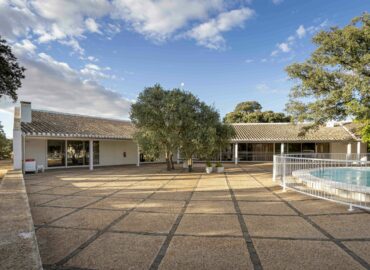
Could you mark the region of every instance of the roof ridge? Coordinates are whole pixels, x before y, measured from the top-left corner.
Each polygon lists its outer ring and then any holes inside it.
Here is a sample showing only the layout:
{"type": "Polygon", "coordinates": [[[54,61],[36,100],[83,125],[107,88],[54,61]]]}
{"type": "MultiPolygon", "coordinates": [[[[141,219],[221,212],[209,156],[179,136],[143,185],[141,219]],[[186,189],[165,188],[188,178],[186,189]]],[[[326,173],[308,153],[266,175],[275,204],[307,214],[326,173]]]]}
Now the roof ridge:
{"type": "MultiPolygon", "coordinates": [[[[358,141],[359,140],[361,139],[359,138],[352,132],[346,127],[342,124],[344,123],[339,123],[340,126],[348,133],[349,133],[350,136],[354,139],[358,141]]],[[[347,122],[343,124],[349,123],[347,122]]],[[[351,123],[353,122],[348,122],[351,123]]]]}
{"type": "Polygon", "coordinates": [[[285,125],[292,124],[294,123],[286,122],[279,122],[267,123],[263,123],[258,122],[254,123],[231,123],[231,125],[285,125]]]}
{"type": "Polygon", "coordinates": [[[129,120],[119,119],[103,117],[86,115],[80,114],[70,113],[53,111],[49,110],[33,109],[32,110],[32,111],[46,113],[62,115],[71,116],[82,117],[96,119],[103,120],[116,121],[120,122],[133,123],[129,120]]]}

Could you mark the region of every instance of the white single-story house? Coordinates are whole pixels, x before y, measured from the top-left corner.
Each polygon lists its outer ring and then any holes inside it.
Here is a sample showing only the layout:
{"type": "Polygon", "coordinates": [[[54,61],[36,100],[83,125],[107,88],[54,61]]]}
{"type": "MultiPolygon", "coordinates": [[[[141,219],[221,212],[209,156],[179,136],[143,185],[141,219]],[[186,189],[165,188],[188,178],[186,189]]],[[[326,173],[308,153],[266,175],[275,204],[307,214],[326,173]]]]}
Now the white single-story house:
{"type": "MultiPolygon", "coordinates": [[[[133,140],[135,128],[130,121],[117,120],[47,111],[33,110],[30,102],[21,102],[21,106],[15,108],[14,117],[13,143],[14,169],[23,169],[27,160],[35,160],[36,164],[46,169],[76,167],[88,167],[92,169],[96,166],[104,166],[134,164],[138,166],[145,160],[138,146],[133,140]]],[[[367,153],[367,146],[353,132],[353,123],[339,123],[326,126],[314,131],[310,131],[304,136],[299,135],[301,126],[288,123],[253,123],[249,124],[233,124],[237,135],[231,140],[229,147],[220,152],[219,160],[227,162],[260,161],[272,161],[273,154],[282,153],[367,153]]],[[[174,160],[179,162],[180,158],[179,153],[174,160]]]]}

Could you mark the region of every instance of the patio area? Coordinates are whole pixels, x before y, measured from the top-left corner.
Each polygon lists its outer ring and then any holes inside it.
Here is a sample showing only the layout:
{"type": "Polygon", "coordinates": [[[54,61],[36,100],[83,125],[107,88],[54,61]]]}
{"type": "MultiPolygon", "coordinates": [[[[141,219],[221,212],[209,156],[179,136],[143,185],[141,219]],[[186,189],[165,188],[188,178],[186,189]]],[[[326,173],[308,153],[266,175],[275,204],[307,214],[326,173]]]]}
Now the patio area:
{"type": "Polygon", "coordinates": [[[272,167],[270,163],[249,164],[227,165],[224,174],[205,174],[200,167],[191,174],[180,169],[170,172],[165,171],[165,165],[124,166],[99,168],[91,172],[86,169],[52,170],[38,174],[24,176],[42,261],[45,269],[329,269],[365,269],[370,267],[370,214],[364,210],[347,211],[347,207],[288,191],[284,193],[272,180],[272,167]]]}

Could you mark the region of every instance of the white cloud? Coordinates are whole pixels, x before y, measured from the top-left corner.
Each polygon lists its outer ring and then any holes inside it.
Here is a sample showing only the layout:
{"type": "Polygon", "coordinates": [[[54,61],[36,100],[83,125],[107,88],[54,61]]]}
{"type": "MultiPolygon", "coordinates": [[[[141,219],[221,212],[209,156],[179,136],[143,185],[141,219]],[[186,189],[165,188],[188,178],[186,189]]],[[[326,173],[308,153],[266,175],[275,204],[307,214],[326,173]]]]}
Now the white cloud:
{"type": "MultiPolygon", "coordinates": [[[[182,37],[188,32],[199,44],[212,48],[219,47],[226,42],[220,33],[228,31],[237,26],[241,26],[244,21],[252,15],[253,11],[248,8],[236,8],[236,1],[216,0],[114,0],[76,0],[72,1],[50,0],[0,0],[0,34],[9,40],[15,41],[21,38],[29,38],[40,43],[58,42],[69,47],[83,56],[84,50],[80,45],[79,41],[84,38],[90,33],[99,33],[110,39],[121,31],[122,21],[126,29],[136,32],[155,42],[163,42],[171,38],[182,37]]],[[[250,1],[239,1],[245,3],[250,1]]]]}
{"type": "MultiPolygon", "coordinates": [[[[327,26],[328,22],[329,21],[325,20],[317,25],[308,27],[306,28],[302,25],[299,26],[296,30],[294,34],[295,35],[290,35],[284,42],[276,44],[277,48],[277,49],[273,50],[270,55],[273,57],[278,55],[280,53],[287,53],[292,52],[295,45],[298,39],[300,39],[304,38],[307,34],[311,34],[312,35],[319,31],[327,26]]],[[[289,59],[291,58],[286,58],[289,59]]]]}
{"type": "Polygon", "coordinates": [[[299,38],[303,38],[306,34],[306,30],[303,25],[300,25],[298,29],[297,28],[296,32],[299,38]]]}
{"type": "Polygon", "coordinates": [[[246,58],[245,63],[250,64],[248,63],[252,63],[255,61],[252,59],[247,59],[246,58]]]}
{"type": "Polygon", "coordinates": [[[87,28],[90,32],[99,33],[101,34],[101,31],[99,29],[100,26],[99,25],[95,20],[91,18],[87,18],[85,21],[86,26],[87,28]]]}
{"type": "Polygon", "coordinates": [[[217,12],[224,8],[224,0],[178,0],[174,1],[168,0],[114,0],[113,4],[115,8],[113,15],[116,18],[120,18],[127,22],[131,27],[135,31],[142,34],[146,37],[158,41],[164,41],[174,34],[176,31],[181,29],[187,25],[191,20],[203,20],[207,18],[210,13],[217,12]]]}
{"type": "Polygon", "coordinates": [[[83,37],[84,32],[95,32],[99,31],[99,26],[92,18],[105,16],[110,14],[112,6],[108,0],[80,0],[70,1],[50,0],[46,1],[42,0],[28,0],[6,1],[2,0],[0,3],[0,31],[5,38],[13,40],[19,37],[24,37],[32,35],[41,43],[45,43],[53,41],[60,41],[60,43],[70,46],[78,52],[83,54],[83,50],[78,43],[77,39],[83,37]]]}
{"type": "Polygon", "coordinates": [[[211,49],[219,49],[224,48],[225,44],[225,40],[222,35],[222,33],[230,30],[235,27],[242,27],[246,20],[253,16],[254,11],[248,8],[243,8],[221,13],[217,18],[210,20],[195,27],[186,33],[185,36],[195,39],[199,45],[204,46],[211,49]]]}
{"type": "MultiPolygon", "coordinates": [[[[26,100],[32,102],[32,107],[37,108],[65,112],[116,118],[128,118],[131,102],[118,93],[110,90],[92,80],[81,80],[79,72],[73,69],[67,64],[56,60],[44,53],[40,53],[37,59],[27,57],[20,55],[18,56],[21,63],[27,69],[25,73],[26,77],[22,83],[22,87],[18,90],[19,100],[26,100]]],[[[7,106],[3,106],[10,108],[10,102],[7,106]]]]}
{"type": "Polygon", "coordinates": [[[291,48],[290,48],[288,43],[283,42],[283,43],[278,44],[277,46],[282,52],[286,53],[291,51],[291,48]]]}
{"type": "Polygon", "coordinates": [[[95,80],[104,79],[114,79],[117,77],[114,75],[112,75],[105,72],[111,70],[111,68],[109,67],[103,67],[105,68],[98,66],[99,65],[88,63],[90,64],[86,64],[83,69],[80,70],[81,74],[86,77],[88,77],[95,80]]]}
{"type": "Polygon", "coordinates": [[[26,39],[25,39],[20,42],[15,43],[13,46],[14,53],[19,54],[34,54],[37,48],[30,40],[26,39]]]}

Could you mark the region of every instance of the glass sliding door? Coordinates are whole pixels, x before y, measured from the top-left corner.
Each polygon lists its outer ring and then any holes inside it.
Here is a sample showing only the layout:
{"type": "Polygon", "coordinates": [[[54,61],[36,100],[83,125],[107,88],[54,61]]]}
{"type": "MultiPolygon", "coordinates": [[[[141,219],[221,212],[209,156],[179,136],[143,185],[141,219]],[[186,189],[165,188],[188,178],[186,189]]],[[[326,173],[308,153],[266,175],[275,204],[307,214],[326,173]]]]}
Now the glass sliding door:
{"type": "Polygon", "coordinates": [[[83,141],[67,141],[67,166],[81,166],[85,165],[85,160],[86,153],[83,141]]]}
{"type": "Polygon", "coordinates": [[[48,140],[47,143],[47,166],[50,167],[60,167],[65,166],[65,141],[63,140],[48,140]]]}

